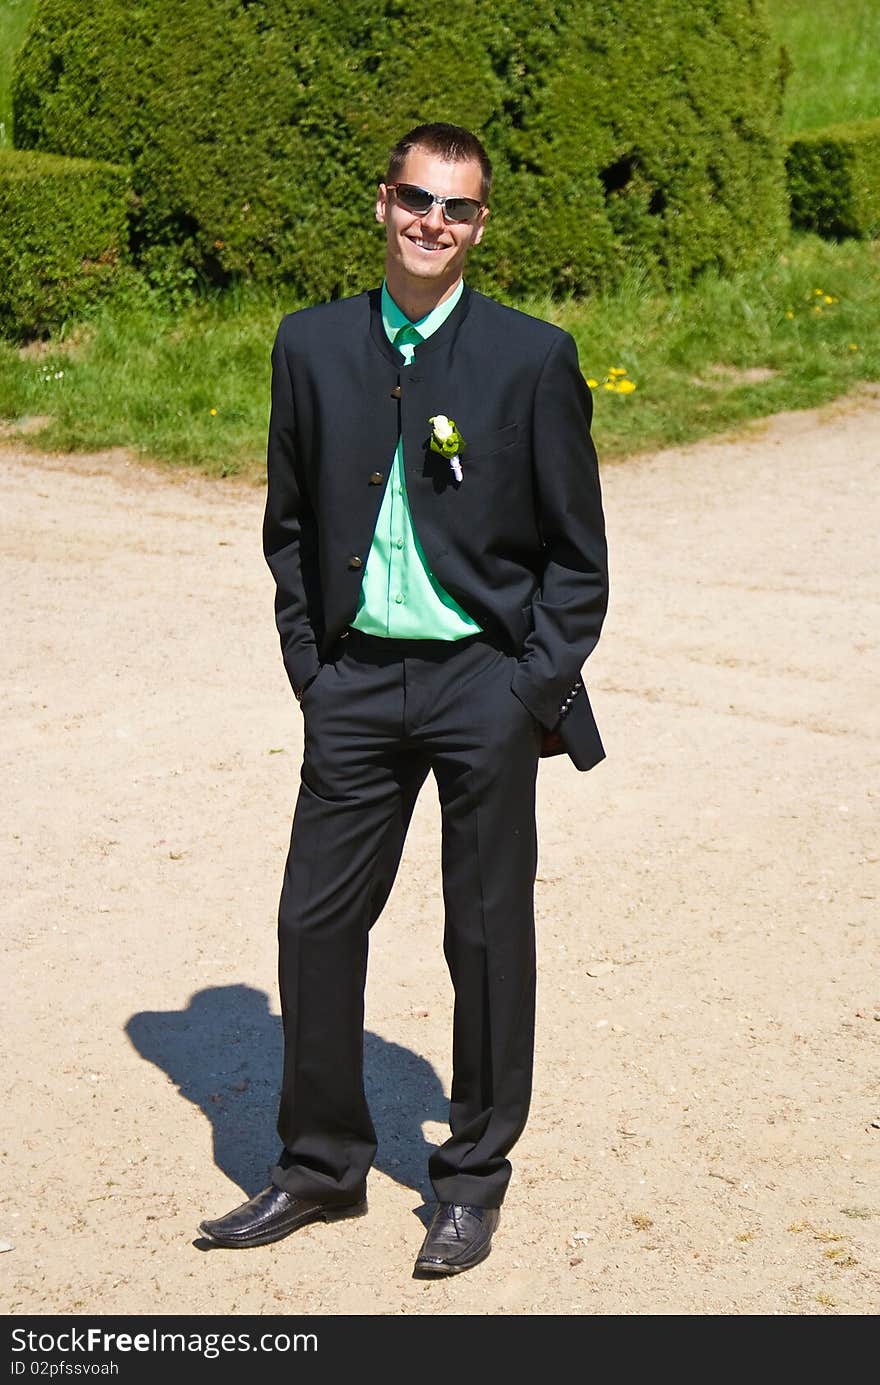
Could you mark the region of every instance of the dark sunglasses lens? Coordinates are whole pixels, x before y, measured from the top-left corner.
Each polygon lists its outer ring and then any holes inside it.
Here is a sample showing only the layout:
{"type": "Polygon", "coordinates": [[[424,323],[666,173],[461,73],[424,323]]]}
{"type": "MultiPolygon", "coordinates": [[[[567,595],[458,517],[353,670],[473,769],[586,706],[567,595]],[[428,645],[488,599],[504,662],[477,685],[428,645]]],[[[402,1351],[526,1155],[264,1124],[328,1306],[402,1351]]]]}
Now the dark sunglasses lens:
{"type": "Polygon", "coordinates": [[[480,204],[472,198],[449,198],[445,204],[445,211],[448,218],[454,222],[473,222],[476,218],[480,208],[480,204]]]}
{"type": "Polygon", "coordinates": [[[396,191],[398,200],[405,209],[419,215],[427,214],[433,204],[431,195],[426,191],[418,186],[406,184],[397,184],[396,191]]]}

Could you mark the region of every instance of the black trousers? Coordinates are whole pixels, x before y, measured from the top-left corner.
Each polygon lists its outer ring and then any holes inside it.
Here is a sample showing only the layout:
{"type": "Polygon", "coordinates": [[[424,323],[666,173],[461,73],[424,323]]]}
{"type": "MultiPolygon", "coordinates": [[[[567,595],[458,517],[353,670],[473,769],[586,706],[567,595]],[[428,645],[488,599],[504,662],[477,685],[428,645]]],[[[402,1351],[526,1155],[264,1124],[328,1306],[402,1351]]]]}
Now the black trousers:
{"type": "Polygon", "coordinates": [[[279,909],[279,971],[284,1033],[284,1064],[278,1128],[285,1149],[271,1175],[274,1183],[296,1196],[348,1201],[361,1190],[378,1146],[363,1089],[363,1018],[369,930],[383,908],[394,880],[416,797],[429,771],[436,777],[442,816],[442,867],[445,916],[444,951],[455,992],[450,1137],[429,1159],[429,1172],[437,1200],[498,1207],[512,1172],[506,1157],[525,1125],[531,1092],[535,993],[534,884],[536,871],[535,786],[541,727],[510,689],[515,660],[480,635],[455,642],[386,640],[351,632],[303,695],[304,759],[279,909]]]}

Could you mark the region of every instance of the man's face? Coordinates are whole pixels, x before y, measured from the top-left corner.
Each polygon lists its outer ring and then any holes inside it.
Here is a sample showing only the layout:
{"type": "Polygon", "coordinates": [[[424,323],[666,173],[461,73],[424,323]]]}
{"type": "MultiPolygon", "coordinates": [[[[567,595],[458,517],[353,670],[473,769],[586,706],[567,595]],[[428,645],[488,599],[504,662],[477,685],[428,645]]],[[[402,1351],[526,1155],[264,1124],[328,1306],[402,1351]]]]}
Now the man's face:
{"type": "MultiPolygon", "coordinates": [[[[393,267],[410,280],[455,282],[462,274],[468,251],[481,240],[488,209],[482,207],[474,223],[452,223],[445,220],[443,208],[435,203],[423,216],[409,211],[400,205],[394,191],[381,182],[376,204],[376,219],[386,227],[386,269],[393,267]]],[[[439,195],[458,195],[482,201],[482,181],[480,165],[475,161],[450,162],[437,155],[415,148],[409,154],[399,177],[400,182],[413,184],[439,195]]]]}

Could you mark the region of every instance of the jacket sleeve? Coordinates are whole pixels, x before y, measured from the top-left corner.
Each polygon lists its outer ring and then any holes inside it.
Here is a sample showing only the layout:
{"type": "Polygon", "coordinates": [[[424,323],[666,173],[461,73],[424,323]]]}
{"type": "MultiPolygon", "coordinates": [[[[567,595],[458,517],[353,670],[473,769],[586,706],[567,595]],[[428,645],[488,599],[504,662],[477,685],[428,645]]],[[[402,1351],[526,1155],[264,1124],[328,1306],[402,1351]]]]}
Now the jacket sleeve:
{"type": "Polygon", "coordinates": [[[284,663],[292,688],[297,696],[320,667],[315,631],[310,615],[304,572],[313,552],[315,527],[300,462],[297,456],[293,389],[283,338],[285,326],[283,321],[276,336],[272,357],[272,394],[267,456],[267,496],[263,527],[263,552],[276,583],[275,614],[284,663]]]}
{"type": "Polygon", "coordinates": [[[532,443],[537,514],[545,558],[540,588],[533,602],[534,627],[526,641],[512,681],[512,690],[545,727],[553,727],[588,655],[597,643],[607,608],[608,596],[607,552],[597,457],[591,438],[592,396],[580,371],[575,343],[567,333],[557,337],[545,360],[535,393],[532,443]]]}

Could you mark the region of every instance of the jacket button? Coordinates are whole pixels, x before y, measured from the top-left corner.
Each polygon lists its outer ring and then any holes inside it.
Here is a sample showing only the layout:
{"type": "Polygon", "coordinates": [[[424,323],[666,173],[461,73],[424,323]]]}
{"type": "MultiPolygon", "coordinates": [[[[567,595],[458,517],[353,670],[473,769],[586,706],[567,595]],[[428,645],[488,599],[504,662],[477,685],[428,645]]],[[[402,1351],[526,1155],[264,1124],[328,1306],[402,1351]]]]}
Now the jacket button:
{"type": "Polygon", "coordinates": [[[384,479],[383,473],[375,471],[370,475],[369,482],[370,485],[378,485],[382,483],[384,479]]]}
{"type": "Polygon", "coordinates": [[[363,567],[362,559],[356,555],[349,558],[348,563],[348,568],[352,570],[357,570],[363,567]]]}
{"type": "Polygon", "coordinates": [[[396,385],[390,392],[392,398],[396,399],[400,399],[402,396],[402,391],[400,385],[396,385]]]}

